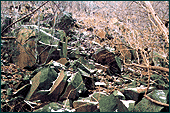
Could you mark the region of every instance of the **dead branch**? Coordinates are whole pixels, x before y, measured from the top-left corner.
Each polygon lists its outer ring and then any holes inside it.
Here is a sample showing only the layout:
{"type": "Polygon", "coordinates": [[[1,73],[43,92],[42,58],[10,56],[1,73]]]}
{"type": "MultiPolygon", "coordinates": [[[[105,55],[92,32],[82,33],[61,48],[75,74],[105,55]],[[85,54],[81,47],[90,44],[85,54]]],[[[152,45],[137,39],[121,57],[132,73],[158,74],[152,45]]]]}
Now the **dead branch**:
{"type": "Polygon", "coordinates": [[[157,14],[155,12],[150,2],[148,1],[144,1],[146,5],[147,9],[149,13],[150,14],[151,14],[154,19],[158,25],[158,26],[164,34],[166,39],[166,41],[169,45],[169,38],[168,34],[169,36],[169,31],[162,22],[159,18],[157,14]]]}
{"type": "Polygon", "coordinates": [[[1,37],[1,40],[5,40],[16,39],[16,37],[1,37]]]}
{"type": "MultiPolygon", "coordinates": [[[[158,66],[149,66],[149,70],[150,69],[154,70],[158,70],[166,72],[169,72],[169,68],[166,68],[158,66]]],[[[125,65],[130,66],[134,66],[143,68],[147,69],[148,67],[146,66],[133,63],[132,64],[128,64],[124,62],[125,65]]]]}
{"type": "Polygon", "coordinates": [[[38,10],[44,5],[48,2],[50,1],[47,1],[45,2],[40,6],[32,12],[26,15],[14,22],[7,26],[1,33],[1,35],[2,35],[4,31],[16,23],[22,20],[30,15],[34,13],[38,10]]]}
{"type": "Polygon", "coordinates": [[[146,98],[152,102],[153,102],[160,105],[167,106],[169,107],[169,104],[166,104],[155,100],[146,95],[144,95],[146,98]]]}

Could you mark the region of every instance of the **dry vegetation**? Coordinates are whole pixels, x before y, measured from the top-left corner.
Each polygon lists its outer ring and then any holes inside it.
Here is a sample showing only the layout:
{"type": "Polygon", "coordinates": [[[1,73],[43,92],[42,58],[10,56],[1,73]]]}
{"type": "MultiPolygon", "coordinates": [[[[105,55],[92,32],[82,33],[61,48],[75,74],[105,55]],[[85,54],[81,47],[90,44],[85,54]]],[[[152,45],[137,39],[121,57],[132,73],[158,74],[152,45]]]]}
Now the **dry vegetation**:
{"type": "MultiPolygon", "coordinates": [[[[1,1],[1,26],[5,17],[11,17],[14,24],[10,26],[10,31],[7,36],[2,33],[4,29],[1,32],[1,38],[5,39],[11,37],[17,38],[18,36],[15,30],[21,28],[23,19],[28,17],[23,17],[26,15],[30,17],[30,21],[23,24],[28,25],[40,25],[49,24],[49,21],[53,20],[53,24],[58,21],[60,17],[64,11],[70,12],[77,21],[76,23],[84,27],[81,29],[79,29],[79,35],[86,32],[88,37],[94,37],[93,41],[97,42],[101,47],[107,47],[116,48],[116,51],[119,52],[121,58],[123,63],[124,71],[129,70],[129,68],[133,69],[135,73],[141,73],[140,80],[144,77],[149,78],[146,80],[148,83],[147,89],[145,92],[145,96],[152,101],[152,98],[147,97],[146,93],[149,88],[150,76],[154,73],[160,74],[166,78],[169,83],[169,1],[51,1],[46,3],[42,1],[1,1]],[[132,51],[134,55],[132,59],[132,57],[132,51]],[[51,15],[50,19],[47,18],[51,15]],[[89,30],[91,27],[92,31],[89,30]],[[36,9],[40,7],[37,11],[36,9]],[[19,8],[21,5],[21,9],[19,8]],[[41,7],[39,6],[44,5],[41,7]]],[[[155,102],[162,105],[169,106],[169,105],[158,102],[153,100],[155,102]]],[[[1,50],[1,60],[5,52],[1,50]]],[[[89,39],[88,43],[92,43],[92,39],[89,39]]]]}

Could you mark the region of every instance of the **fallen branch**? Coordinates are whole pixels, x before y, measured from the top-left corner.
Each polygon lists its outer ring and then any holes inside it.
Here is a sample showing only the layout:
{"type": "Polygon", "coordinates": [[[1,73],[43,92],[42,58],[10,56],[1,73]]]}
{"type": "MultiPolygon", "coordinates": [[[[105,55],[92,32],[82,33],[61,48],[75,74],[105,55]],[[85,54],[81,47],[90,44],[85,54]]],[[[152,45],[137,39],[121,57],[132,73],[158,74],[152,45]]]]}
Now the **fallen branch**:
{"type": "Polygon", "coordinates": [[[146,95],[143,96],[145,97],[152,102],[153,102],[160,105],[167,106],[169,107],[169,104],[166,104],[155,100],[146,95]]]}
{"type": "Polygon", "coordinates": [[[16,23],[22,20],[30,15],[34,13],[38,10],[44,5],[48,2],[50,1],[47,1],[45,2],[40,6],[32,12],[26,15],[14,22],[7,26],[1,33],[1,35],[2,35],[4,31],[16,23]]]}
{"type": "MultiPolygon", "coordinates": [[[[166,68],[158,66],[149,66],[149,70],[150,69],[154,70],[158,70],[166,72],[169,72],[169,68],[166,68]]],[[[135,66],[147,69],[148,67],[146,66],[133,63],[132,64],[128,64],[124,62],[125,65],[130,66],[135,66]]]]}
{"type": "Polygon", "coordinates": [[[5,40],[16,39],[16,37],[1,37],[1,40],[5,40]]]}

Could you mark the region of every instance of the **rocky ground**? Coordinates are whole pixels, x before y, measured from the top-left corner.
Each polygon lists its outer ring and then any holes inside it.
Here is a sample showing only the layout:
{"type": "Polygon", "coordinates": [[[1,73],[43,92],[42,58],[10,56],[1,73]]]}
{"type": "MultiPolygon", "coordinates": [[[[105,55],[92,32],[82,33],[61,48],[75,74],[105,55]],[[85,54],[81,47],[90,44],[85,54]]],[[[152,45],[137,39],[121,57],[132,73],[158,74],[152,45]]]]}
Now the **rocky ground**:
{"type": "MultiPolygon", "coordinates": [[[[52,30],[52,28],[55,24],[54,20],[50,18],[52,14],[51,10],[45,10],[44,14],[40,16],[39,24],[44,27],[40,31],[40,38],[36,35],[38,24],[36,22],[38,11],[31,19],[32,26],[26,21],[22,21],[22,26],[11,28],[12,32],[3,34],[1,44],[1,111],[4,112],[83,112],[169,112],[169,63],[163,61],[159,55],[156,58],[150,66],[143,65],[144,60],[144,56],[138,56],[133,48],[126,43],[127,39],[126,40],[123,34],[123,28],[128,26],[117,18],[113,18],[108,20],[99,15],[101,14],[96,12],[96,16],[86,18],[82,13],[82,17],[75,16],[76,12],[72,15],[67,12],[60,11],[56,25],[57,29],[52,30]],[[36,37],[38,37],[38,43],[39,63],[34,62],[35,58],[27,54],[31,53],[35,54],[35,47],[36,37]],[[52,37],[53,32],[55,38],[52,37]],[[52,39],[54,43],[50,43],[52,39]],[[16,54],[18,50],[20,54],[16,54]],[[13,35],[16,34],[14,33],[23,35],[13,35]]],[[[1,20],[1,24],[5,21],[1,20]]]]}

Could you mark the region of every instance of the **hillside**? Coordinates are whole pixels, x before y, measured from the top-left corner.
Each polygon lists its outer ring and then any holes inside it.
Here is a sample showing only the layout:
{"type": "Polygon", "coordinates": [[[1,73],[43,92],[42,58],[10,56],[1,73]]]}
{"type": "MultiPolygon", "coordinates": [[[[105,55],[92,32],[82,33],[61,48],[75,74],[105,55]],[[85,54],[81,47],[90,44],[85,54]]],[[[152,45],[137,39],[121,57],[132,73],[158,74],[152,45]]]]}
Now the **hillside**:
{"type": "Polygon", "coordinates": [[[169,112],[169,1],[44,1],[1,1],[1,111],[4,112],[169,112]]]}

